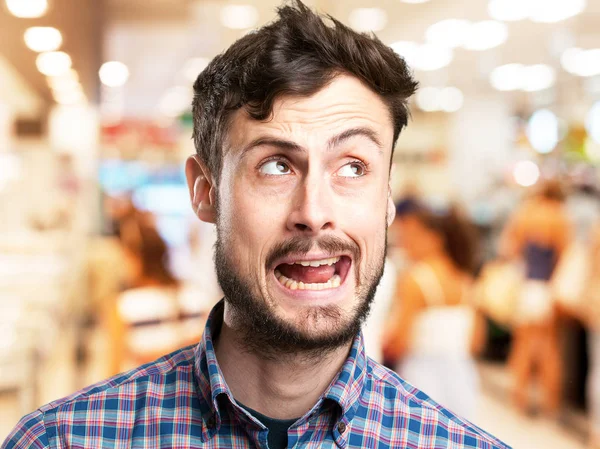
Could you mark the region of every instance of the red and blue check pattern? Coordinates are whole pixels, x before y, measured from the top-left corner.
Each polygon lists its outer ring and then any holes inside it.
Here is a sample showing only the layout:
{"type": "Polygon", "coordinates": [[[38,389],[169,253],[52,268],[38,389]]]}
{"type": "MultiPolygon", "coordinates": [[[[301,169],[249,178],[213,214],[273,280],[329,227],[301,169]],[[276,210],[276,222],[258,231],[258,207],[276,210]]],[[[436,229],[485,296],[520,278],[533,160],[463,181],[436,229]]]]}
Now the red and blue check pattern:
{"type": "MultiPolygon", "coordinates": [[[[267,430],[263,425],[237,404],[225,382],[214,353],[212,334],[222,321],[222,302],[212,311],[202,340],[196,348],[185,348],[127,373],[119,375],[44,406],[23,418],[2,445],[2,449],[49,448],[141,448],[164,449],[203,448],[267,448],[267,430]]],[[[456,449],[461,448],[504,449],[508,446],[432,401],[428,396],[406,383],[395,374],[366,357],[361,335],[355,338],[349,357],[337,377],[314,407],[293,425],[288,432],[288,448],[359,448],[456,449]]]]}

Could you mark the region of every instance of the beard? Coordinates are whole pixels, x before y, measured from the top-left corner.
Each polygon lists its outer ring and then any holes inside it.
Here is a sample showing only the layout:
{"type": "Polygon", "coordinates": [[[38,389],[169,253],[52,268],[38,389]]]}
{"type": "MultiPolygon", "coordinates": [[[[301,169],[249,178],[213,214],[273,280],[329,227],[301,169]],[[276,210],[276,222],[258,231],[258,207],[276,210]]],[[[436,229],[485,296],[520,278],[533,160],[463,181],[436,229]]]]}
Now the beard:
{"type": "Polygon", "coordinates": [[[276,298],[265,298],[257,285],[252,285],[251,280],[241,274],[229,256],[232,254],[218,226],[215,248],[215,266],[218,280],[225,297],[225,301],[230,308],[231,325],[235,330],[244,349],[264,358],[276,360],[288,356],[302,356],[309,359],[321,358],[325,352],[329,352],[348,344],[359,332],[363,323],[368,315],[383,273],[387,244],[387,237],[383,248],[373,264],[367,267],[364,274],[359,273],[360,251],[357,245],[332,236],[320,238],[294,237],[275,246],[268,254],[266,260],[266,267],[271,267],[273,262],[289,254],[305,254],[315,247],[332,254],[341,253],[351,253],[357,286],[355,291],[356,305],[347,313],[337,305],[307,307],[299,312],[293,321],[284,319],[276,315],[273,305],[277,304],[276,298]],[[315,331],[315,324],[319,324],[319,332],[315,331]]]}

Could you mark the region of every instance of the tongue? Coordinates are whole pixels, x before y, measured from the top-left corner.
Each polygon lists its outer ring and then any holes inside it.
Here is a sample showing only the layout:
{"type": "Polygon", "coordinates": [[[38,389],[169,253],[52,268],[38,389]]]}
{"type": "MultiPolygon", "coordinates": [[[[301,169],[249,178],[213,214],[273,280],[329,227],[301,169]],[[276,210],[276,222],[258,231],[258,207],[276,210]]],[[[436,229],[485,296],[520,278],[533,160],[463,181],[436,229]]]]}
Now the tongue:
{"type": "Polygon", "coordinates": [[[290,279],[307,284],[318,283],[326,283],[335,275],[335,266],[325,265],[317,267],[307,267],[297,264],[292,265],[282,264],[276,268],[282,275],[290,279]]]}

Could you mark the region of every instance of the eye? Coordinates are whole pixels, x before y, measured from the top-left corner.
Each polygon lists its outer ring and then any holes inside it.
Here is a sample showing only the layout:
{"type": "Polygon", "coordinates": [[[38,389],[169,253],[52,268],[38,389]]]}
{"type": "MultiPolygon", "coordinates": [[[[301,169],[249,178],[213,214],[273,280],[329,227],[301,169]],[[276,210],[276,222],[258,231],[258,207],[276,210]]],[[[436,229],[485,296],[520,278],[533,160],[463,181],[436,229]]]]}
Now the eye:
{"type": "Polygon", "coordinates": [[[360,177],[364,175],[366,171],[364,164],[358,161],[354,161],[345,165],[338,170],[338,175],[344,177],[360,177]]]}
{"type": "Polygon", "coordinates": [[[291,170],[288,164],[280,160],[272,160],[267,162],[260,167],[260,171],[264,174],[277,176],[280,175],[286,175],[291,173],[291,170]]]}

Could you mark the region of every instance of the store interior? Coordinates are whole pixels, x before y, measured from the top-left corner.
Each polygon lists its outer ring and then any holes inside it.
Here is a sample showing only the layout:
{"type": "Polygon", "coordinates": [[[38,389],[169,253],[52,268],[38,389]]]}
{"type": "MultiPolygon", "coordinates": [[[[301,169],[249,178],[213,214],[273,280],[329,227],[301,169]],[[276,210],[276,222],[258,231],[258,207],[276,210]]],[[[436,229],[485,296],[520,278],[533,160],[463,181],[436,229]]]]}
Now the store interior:
{"type": "MultiPolygon", "coordinates": [[[[104,322],[110,286],[120,284],[122,267],[114,260],[115,222],[133,209],[152,221],[168,248],[171,272],[182,282],[202,286],[205,305],[220,299],[212,262],[215,228],[199,221],[191,209],[184,171],[185,159],[193,153],[191,104],[193,82],[209,61],[239,38],[276,18],[277,0],[0,0],[0,442],[23,415],[42,405],[116,373],[110,352],[110,327],[104,322]]],[[[500,237],[513,212],[547,180],[560,180],[566,194],[564,208],[572,223],[573,240],[587,244],[591,227],[600,224],[600,0],[305,0],[306,5],[333,16],[359,32],[372,33],[406,59],[421,87],[410,103],[411,118],[395,149],[392,190],[396,202],[414,194],[435,209],[458,203],[479,231],[481,246],[480,274],[487,263],[498,259],[500,237]]],[[[586,448],[590,437],[590,398],[586,387],[591,368],[588,336],[595,331],[574,317],[562,318],[560,343],[562,382],[560,411],[554,416],[520,413],[511,401],[512,380],[508,363],[512,334],[512,324],[488,316],[488,340],[478,362],[482,385],[481,411],[475,422],[518,448],[586,448]]]]}

